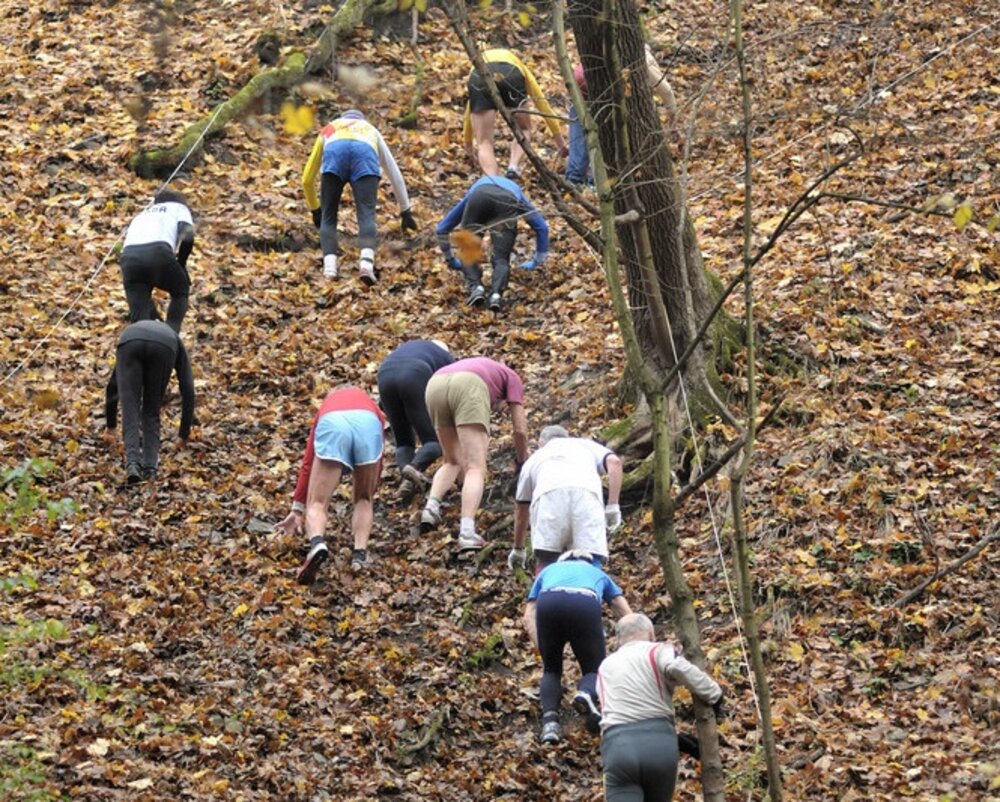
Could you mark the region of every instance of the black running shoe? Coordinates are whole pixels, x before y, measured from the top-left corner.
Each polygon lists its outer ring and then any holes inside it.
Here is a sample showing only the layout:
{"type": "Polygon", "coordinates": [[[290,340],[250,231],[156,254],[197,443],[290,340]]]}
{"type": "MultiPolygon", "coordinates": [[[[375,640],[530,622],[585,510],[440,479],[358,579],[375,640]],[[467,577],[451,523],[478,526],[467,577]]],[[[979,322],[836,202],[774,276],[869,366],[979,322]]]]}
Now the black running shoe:
{"type": "Polygon", "coordinates": [[[499,312],[501,308],[502,299],[499,293],[493,293],[490,297],[488,303],[489,309],[495,312],[499,312]]]}
{"type": "Polygon", "coordinates": [[[369,560],[367,552],[365,549],[354,549],[351,557],[350,566],[352,570],[359,570],[365,568],[368,564],[369,560]]]}
{"type": "Polygon", "coordinates": [[[315,581],[318,571],[322,564],[327,558],[329,553],[327,546],[323,537],[317,536],[310,540],[308,555],[299,570],[297,577],[297,583],[304,585],[311,585],[315,581]]]}
{"type": "Polygon", "coordinates": [[[575,695],[573,701],[573,706],[579,713],[585,717],[585,725],[587,730],[592,734],[599,734],[600,730],[601,714],[596,705],[591,695],[584,691],[578,691],[575,695]]]}
{"type": "Polygon", "coordinates": [[[485,290],[481,285],[477,285],[470,293],[468,304],[474,307],[480,307],[484,304],[485,298],[485,290]]]}
{"type": "Polygon", "coordinates": [[[126,483],[129,485],[139,484],[143,479],[142,469],[139,464],[129,462],[126,467],[126,483]]]}

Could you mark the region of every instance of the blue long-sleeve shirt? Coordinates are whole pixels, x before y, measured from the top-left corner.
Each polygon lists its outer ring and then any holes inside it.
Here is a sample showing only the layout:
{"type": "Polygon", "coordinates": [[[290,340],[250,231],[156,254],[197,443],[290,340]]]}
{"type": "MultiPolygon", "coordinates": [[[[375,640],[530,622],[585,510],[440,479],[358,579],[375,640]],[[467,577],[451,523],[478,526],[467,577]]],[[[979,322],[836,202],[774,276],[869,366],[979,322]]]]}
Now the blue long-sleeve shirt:
{"type": "MultiPolygon", "coordinates": [[[[464,213],[470,199],[476,191],[485,186],[496,187],[512,195],[515,201],[512,205],[517,209],[518,215],[524,218],[536,235],[536,255],[547,254],[549,247],[549,231],[547,223],[538,210],[528,199],[516,183],[504,177],[496,176],[484,176],[476,181],[465,195],[445,216],[438,225],[435,232],[445,256],[450,256],[451,252],[447,235],[462,223],[464,213]]],[[[476,220],[464,222],[487,228],[500,220],[476,220]]]]}

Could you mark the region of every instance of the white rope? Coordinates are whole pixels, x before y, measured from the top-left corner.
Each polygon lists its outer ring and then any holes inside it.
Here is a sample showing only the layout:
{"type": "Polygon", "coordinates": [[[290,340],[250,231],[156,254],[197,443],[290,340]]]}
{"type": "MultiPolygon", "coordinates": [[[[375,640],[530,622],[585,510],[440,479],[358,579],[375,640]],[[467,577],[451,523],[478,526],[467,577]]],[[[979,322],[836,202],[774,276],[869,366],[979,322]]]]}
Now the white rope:
{"type": "MultiPolygon", "coordinates": [[[[736,628],[743,662],[750,685],[759,719],[761,715],[760,703],[747,648],[746,639],[727,567],[720,534],[707,484],[701,486],[705,498],[728,597],[736,628]]],[[[683,371],[678,371],[677,377],[684,408],[686,419],[694,446],[694,452],[699,471],[703,471],[704,467],[698,442],[697,430],[694,424],[687,392],[685,388],[683,371]]],[[[676,364],[678,356],[668,314],[666,320],[673,356],[676,364]]]]}
{"type": "MultiPolygon", "coordinates": [[[[62,314],[30,351],[0,382],[0,388],[4,387],[42,348],[50,339],[76,307],[80,300],[93,284],[114,252],[115,247],[122,241],[127,230],[127,226],[118,235],[97,267],[62,314]]],[[[196,140],[170,175],[153,194],[154,198],[167,187],[176,176],[193,152],[199,146],[222,109],[223,104],[220,103],[212,117],[204,127],[196,140]]],[[[151,200],[141,211],[147,210],[154,204],[151,200]]]]}

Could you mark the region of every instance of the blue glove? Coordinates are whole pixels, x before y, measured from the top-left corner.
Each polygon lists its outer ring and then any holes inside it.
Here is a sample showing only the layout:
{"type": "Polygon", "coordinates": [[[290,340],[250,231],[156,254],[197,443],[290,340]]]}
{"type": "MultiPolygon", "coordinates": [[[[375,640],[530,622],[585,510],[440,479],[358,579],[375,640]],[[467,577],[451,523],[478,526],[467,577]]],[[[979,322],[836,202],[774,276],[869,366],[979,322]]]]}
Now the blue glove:
{"type": "Polygon", "coordinates": [[[522,263],[521,268],[527,270],[533,270],[543,265],[547,257],[547,253],[536,253],[535,257],[522,263]]]}
{"type": "Polygon", "coordinates": [[[452,269],[458,270],[462,270],[462,263],[458,258],[453,255],[447,257],[445,261],[447,266],[452,269]]]}

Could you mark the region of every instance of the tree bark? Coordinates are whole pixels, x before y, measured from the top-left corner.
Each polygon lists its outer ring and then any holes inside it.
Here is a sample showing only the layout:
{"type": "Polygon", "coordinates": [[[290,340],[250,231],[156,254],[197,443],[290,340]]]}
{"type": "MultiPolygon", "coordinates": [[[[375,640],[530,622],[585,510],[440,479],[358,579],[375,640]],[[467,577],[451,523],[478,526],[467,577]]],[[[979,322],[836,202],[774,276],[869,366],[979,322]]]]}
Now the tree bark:
{"type": "MultiPolygon", "coordinates": [[[[669,415],[662,388],[643,353],[636,321],[623,291],[619,255],[625,253],[621,239],[626,234],[639,246],[649,248],[649,243],[640,241],[649,234],[634,230],[631,222],[622,222],[622,216],[629,212],[618,204],[604,159],[604,148],[599,125],[584,103],[578,87],[570,79],[570,68],[565,47],[561,0],[555,0],[553,21],[560,66],[572,95],[588,140],[600,205],[602,260],[629,364],[649,405],[652,430],[653,454],[647,466],[653,478],[653,523],[655,544],[672,604],[675,626],[686,653],[695,664],[704,666],[704,659],[693,595],[684,575],[674,521],[674,506],[672,496],[672,458],[675,433],[669,424],[669,415]]],[[[715,719],[712,708],[696,700],[697,723],[701,753],[703,797],[710,802],[722,802],[724,798],[724,778],[715,719]]],[[[649,283],[653,268],[648,258],[641,268],[640,279],[649,283]]],[[[624,140],[628,135],[620,128],[612,140],[624,140]]],[[[626,120],[619,114],[612,121],[623,127],[626,120]]],[[[662,304],[657,314],[664,315],[662,304]]]]}
{"type": "MultiPolygon", "coordinates": [[[[645,46],[636,9],[632,3],[613,3],[602,0],[572,0],[569,17],[586,76],[590,111],[596,122],[615,197],[615,214],[622,215],[634,209],[642,220],[619,228],[623,262],[629,285],[629,299],[643,351],[654,375],[665,375],[694,338],[699,322],[707,316],[719,291],[708,283],[693,224],[686,212],[674,163],[655,107],[645,65],[645,46]],[[643,257],[649,258],[658,281],[654,287],[642,279],[643,257]],[[650,293],[655,291],[666,312],[666,326],[650,293]],[[622,135],[623,126],[614,124],[615,119],[627,119],[626,136],[622,135]]],[[[702,349],[696,349],[685,373],[697,379],[691,384],[700,386],[702,373],[714,374],[714,359],[706,358],[712,347],[710,338],[702,349]]]]}
{"type": "Polygon", "coordinates": [[[282,65],[259,72],[232,97],[214,107],[212,111],[186,129],[177,143],[171,146],[140,151],[131,158],[130,167],[137,175],[147,178],[168,176],[188,156],[198,152],[206,139],[222,130],[229,122],[244,115],[254,102],[268,91],[286,88],[299,84],[310,74],[319,70],[331,61],[341,38],[360,24],[366,15],[372,12],[382,14],[397,8],[397,0],[346,0],[309,52],[292,52],[282,65]]]}

